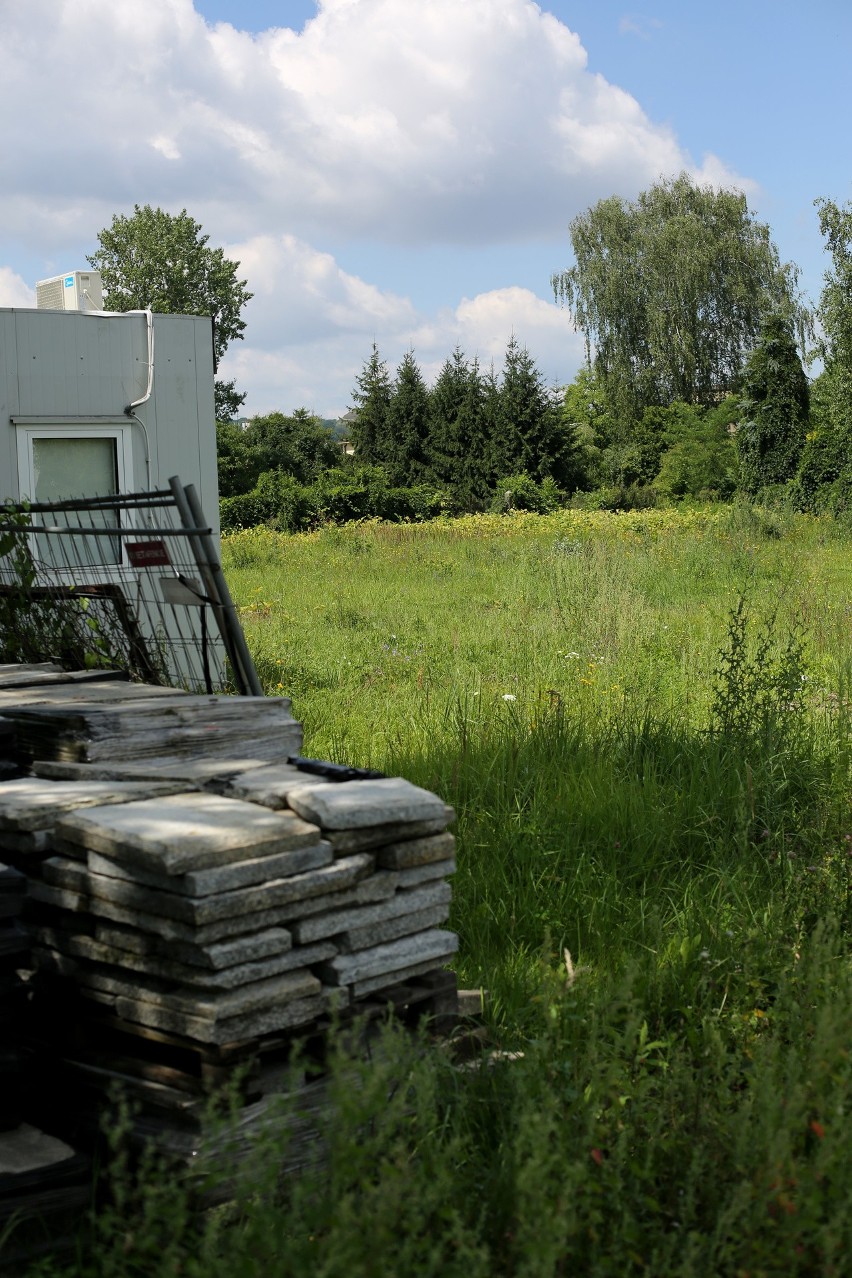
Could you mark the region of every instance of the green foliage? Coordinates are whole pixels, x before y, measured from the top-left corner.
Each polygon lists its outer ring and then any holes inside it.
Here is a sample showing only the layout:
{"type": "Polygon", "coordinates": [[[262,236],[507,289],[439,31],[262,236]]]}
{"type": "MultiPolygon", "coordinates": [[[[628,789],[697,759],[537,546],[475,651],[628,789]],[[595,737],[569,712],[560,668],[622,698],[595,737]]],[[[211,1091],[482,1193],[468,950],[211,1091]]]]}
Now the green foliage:
{"type": "Polygon", "coordinates": [[[486,402],[486,384],[481,374],[477,360],[468,361],[458,346],[452,356],[446,360],[430,395],[429,449],[432,472],[438,482],[451,492],[454,505],[461,510],[476,510],[484,505],[490,492],[491,480],[488,440],[491,433],[486,402]]]}
{"type": "Polygon", "coordinates": [[[740,420],[736,436],[736,444],[740,467],[741,487],[752,496],[765,486],[784,483],[795,475],[805,441],[809,410],[809,387],[798,353],[790,322],[779,314],[772,314],[762,324],[759,342],[748,358],[743,375],[740,420]]]}
{"type": "Polygon", "coordinates": [[[375,465],[385,460],[388,445],[387,434],[387,420],[392,392],[391,380],[386,362],[381,360],[377,345],[374,341],[371,353],[356,381],[356,386],[352,398],[358,415],[350,427],[350,439],[359,462],[365,465],[375,465]]]}
{"type": "Polygon", "coordinates": [[[734,441],[729,428],[736,419],[739,407],[736,397],[730,397],[712,410],[703,412],[694,406],[675,403],[666,411],[665,447],[661,454],[659,469],[653,482],[656,488],[667,497],[728,500],[736,489],[737,459],[734,441]]]}
{"type": "Polygon", "coordinates": [[[633,203],[616,196],[601,201],[571,223],[570,234],[576,264],[552,278],[556,296],[572,307],[576,325],[585,335],[589,357],[594,346],[594,368],[617,420],[628,430],[647,406],[675,401],[708,405],[733,389],[744,357],[756,338],[766,312],[780,305],[793,314],[793,276],[782,268],[767,226],[754,219],[742,193],[694,185],[686,174],[654,185],[633,203]]]}
{"type": "MultiPolygon", "coordinates": [[[[183,210],[177,216],[148,205],[135,205],[133,215],[114,215],[110,226],[98,232],[98,249],[87,261],[102,274],[106,309],[121,312],[148,308],[156,312],[212,316],[215,359],[220,361],[232,340],[241,339],[246,325],[240,314],[252,295],[237,275],[239,263],[225,258],[222,248],[211,248],[200,224],[183,210]]],[[[216,382],[217,421],[224,412],[230,419],[246,397],[237,392],[233,382],[216,382]]]]}
{"type": "Polygon", "coordinates": [[[799,470],[791,489],[792,500],[800,509],[838,513],[852,509],[852,206],[839,207],[830,200],[818,200],[820,226],[832,258],[832,270],[827,273],[818,311],[823,333],[820,351],[824,361],[824,371],[812,387],[813,401],[810,427],[802,454],[799,470]]]}
{"type": "Polygon", "coordinates": [[[384,446],[382,461],[387,470],[392,485],[420,484],[429,471],[428,449],[429,445],[429,393],[413,354],[410,350],[404,356],[395,376],[383,430],[384,446]]]}
{"type": "Polygon", "coordinates": [[[514,510],[530,511],[538,513],[546,513],[557,509],[562,503],[564,496],[551,476],[546,476],[539,484],[525,471],[502,478],[496,482],[491,508],[494,513],[504,513],[514,510]]]}

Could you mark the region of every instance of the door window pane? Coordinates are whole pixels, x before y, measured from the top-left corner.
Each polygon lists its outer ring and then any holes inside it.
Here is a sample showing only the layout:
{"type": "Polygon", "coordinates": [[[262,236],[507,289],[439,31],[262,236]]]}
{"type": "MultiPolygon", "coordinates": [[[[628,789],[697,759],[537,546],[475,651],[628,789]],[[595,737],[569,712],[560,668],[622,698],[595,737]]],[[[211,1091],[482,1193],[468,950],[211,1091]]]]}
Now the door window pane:
{"type": "MultiPolygon", "coordinates": [[[[48,502],[84,496],[109,496],[118,492],[117,440],[113,437],[42,437],[32,439],[34,502],[48,502]]],[[[121,558],[120,539],[91,535],[65,538],[68,558],[74,565],[87,566],[119,563],[121,558]]],[[[110,528],[119,526],[119,513],[115,508],[96,512],[56,512],[55,521],[73,527],[82,524],[110,528]]],[[[47,538],[40,536],[36,552],[40,558],[48,555],[47,538]]]]}

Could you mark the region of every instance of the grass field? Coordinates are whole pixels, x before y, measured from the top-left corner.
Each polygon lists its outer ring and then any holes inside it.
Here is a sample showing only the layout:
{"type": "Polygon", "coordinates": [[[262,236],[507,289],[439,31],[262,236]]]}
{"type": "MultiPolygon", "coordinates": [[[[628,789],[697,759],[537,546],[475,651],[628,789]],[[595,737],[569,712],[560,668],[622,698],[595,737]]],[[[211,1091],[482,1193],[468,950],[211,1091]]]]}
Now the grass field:
{"type": "Polygon", "coordinates": [[[193,1233],[155,1177],[129,1248],[125,1218],[108,1217],[95,1231],[99,1259],[79,1273],[501,1276],[844,1275],[852,1255],[850,875],[852,840],[849,624],[852,605],[852,533],[833,523],[736,507],[615,514],[564,512],[550,516],[479,517],[413,526],[359,525],[292,537],[254,529],[224,539],[224,564],[266,689],[288,693],[306,730],[305,753],[398,773],[441,793],[457,810],[458,861],[451,924],[460,935],[459,982],[487,988],[491,1064],[460,1071],[439,1048],[413,1050],[392,1036],[357,1088],[342,1061],[331,1167],[273,1191],[275,1150],[259,1156],[236,1214],[193,1233]]]}

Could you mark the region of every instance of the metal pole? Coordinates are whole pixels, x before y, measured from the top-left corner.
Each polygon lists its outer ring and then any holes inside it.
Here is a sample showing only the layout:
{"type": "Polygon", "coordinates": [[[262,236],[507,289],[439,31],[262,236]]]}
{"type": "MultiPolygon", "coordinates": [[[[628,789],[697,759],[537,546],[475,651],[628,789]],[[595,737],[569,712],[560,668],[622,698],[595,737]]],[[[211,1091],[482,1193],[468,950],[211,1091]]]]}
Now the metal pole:
{"type": "Polygon", "coordinates": [[[171,477],[168,482],[185,529],[194,529],[195,535],[190,538],[197,565],[203,578],[206,593],[213,602],[213,611],[242,695],[264,695],[262,686],[253,663],[242,629],[237,611],[230,594],[209,527],[206,523],[199,499],[193,485],[183,486],[178,477],[171,477]]]}

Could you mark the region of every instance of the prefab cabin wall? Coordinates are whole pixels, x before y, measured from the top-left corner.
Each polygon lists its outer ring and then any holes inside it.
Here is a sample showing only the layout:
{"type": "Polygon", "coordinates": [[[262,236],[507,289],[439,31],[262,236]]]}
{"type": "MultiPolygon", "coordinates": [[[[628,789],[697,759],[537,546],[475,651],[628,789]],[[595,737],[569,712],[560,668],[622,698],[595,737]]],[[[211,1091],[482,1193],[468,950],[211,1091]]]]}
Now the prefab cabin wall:
{"type": "MultiPolygon", "coordinates": [[[[218,499],[211,321],[199,316],[154,315],[154,378],[151,398],[134,410],[138,421],[127,416],[124,409],[147,393],[149,341],[145,315],[95,315],[73,312],[0,309],[0,500],[33,497],[22,488],[31,477],[33,439],[115,438],[121,488],[128,492],[166,487],[172,474],[197,487],[207,520],[218,532],[218,499]]],[[[95,492],[75,491],[63,495],[88,496],[95,492]]]]}

